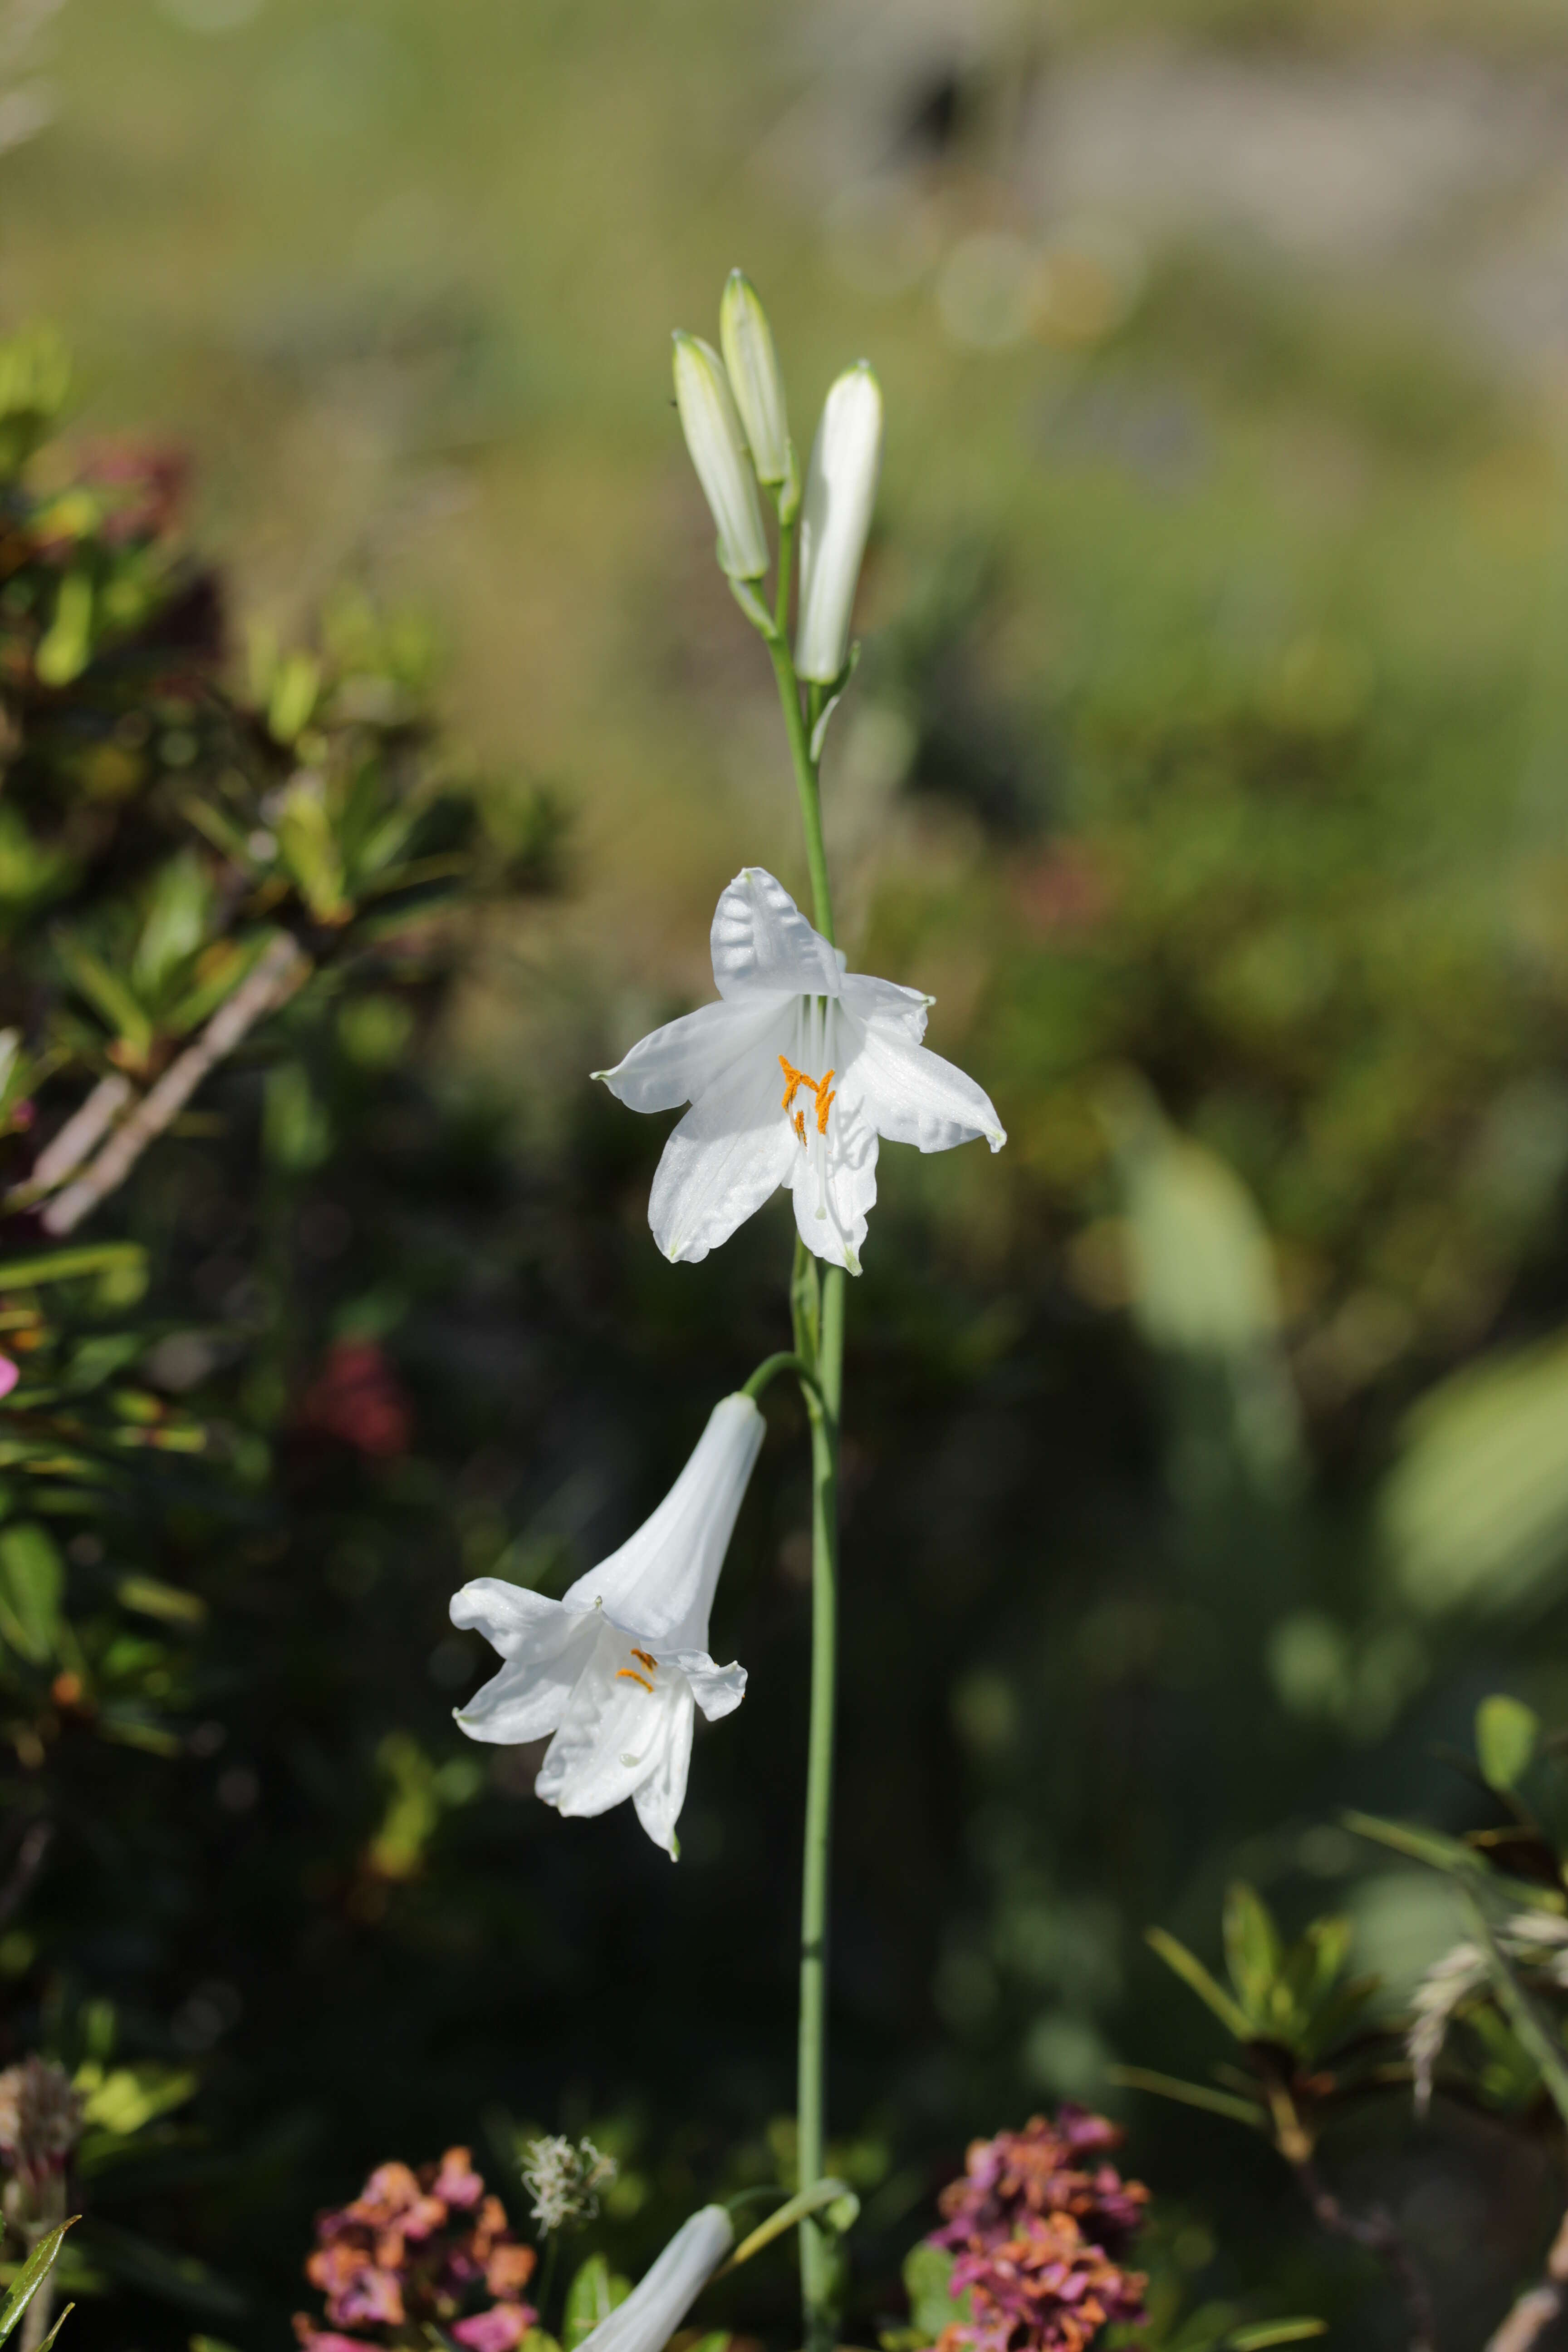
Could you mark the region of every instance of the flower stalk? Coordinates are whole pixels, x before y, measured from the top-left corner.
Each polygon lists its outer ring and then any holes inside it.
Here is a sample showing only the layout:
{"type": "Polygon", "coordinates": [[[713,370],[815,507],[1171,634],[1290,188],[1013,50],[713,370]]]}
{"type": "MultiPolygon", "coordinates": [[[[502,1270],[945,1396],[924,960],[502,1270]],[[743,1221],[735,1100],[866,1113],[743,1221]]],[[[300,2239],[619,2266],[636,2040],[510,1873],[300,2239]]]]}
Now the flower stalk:
{"type": "MultiPolygon", "coordinates": [[[[837,1655],[838,1476],[847,1278],[842,1265],[817,1266],[798,1238],[792,1293],[795,1349],[815,1377],[801,1383],[810,1426],[812,1454],[812,1637],[806,1783],[804,1828],[797,2060],[797,2178],[802,2184],[819,2179],[826,2170],[827,2023],[826,2002],[837,1655]]],[[[831,943],[834,940],[831,898],[822,824],[818,763],[812,751],[812,733],[786,637],[782,627],[769,641],[797,787],[816,929],[831,943]]],[[[818,2214],[807,2213],[799,2222],[805,2352],[830,2352],[837,2335],[832,2241],[818,2214]]]]}

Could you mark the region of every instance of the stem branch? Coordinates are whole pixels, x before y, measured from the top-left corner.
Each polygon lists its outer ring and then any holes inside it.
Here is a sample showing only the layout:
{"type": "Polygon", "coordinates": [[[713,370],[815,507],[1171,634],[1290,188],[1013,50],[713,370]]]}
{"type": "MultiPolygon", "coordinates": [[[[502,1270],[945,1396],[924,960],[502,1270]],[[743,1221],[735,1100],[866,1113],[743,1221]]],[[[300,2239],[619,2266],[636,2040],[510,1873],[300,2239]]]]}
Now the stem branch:
{"type": "Polygon", "coordinates": [[[172,1065],[115,1132],[81,1175],[58,1194],[43,1212],[41,1222],[51,1236],[68,1234],[123,1181],[146,1147],[169,1126],[211,1069],[235,1049],[257,1022],[280,1006],[300,983],[310,969],[309,960],[289,934],[284,933],[272,942],[248,975],[211,1017],[200,1035],[172,1065]]]}
{"type": "Polygon", "coordinates": [[[1403,2296],[1407,2315],[1409,2352],[1436,2352],[1435,2315],[1428,2287],[1392,2216],[1380,2207],[1363,2216],[1351,2212],[1321,2181],[1310,2158],[1302,2158],[1294,2161],[1292,2169],[1320,2226],[1369,2252],[1382,2263],[1403,2296]]]}

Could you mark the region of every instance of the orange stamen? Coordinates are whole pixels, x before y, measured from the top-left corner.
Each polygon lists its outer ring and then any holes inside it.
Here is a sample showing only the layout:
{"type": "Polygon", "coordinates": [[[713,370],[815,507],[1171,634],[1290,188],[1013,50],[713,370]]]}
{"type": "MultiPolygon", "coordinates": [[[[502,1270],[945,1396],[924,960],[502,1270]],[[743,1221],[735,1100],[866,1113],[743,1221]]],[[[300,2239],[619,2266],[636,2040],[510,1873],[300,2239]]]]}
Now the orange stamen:
{"type": "Polygon", "coordinates": [[[630,1679],[638,1684],[650,1695],[654,1695],[654,1687],[652,1683],[634,1669],[622,1669],[617,1671],[616,1679],[630,1679]]]}
{"type": "MultiPolygon", "coordinates": [[[[786,1115],[792,1114],[795,1094],[803,1087],[811,1091],[816,1098],[817,1133],[826,1136],[828,1110],[837,1095],[831,1087],[831,1082],[836,1073],[831,1067],[820,1081],[795,1068],[781,1053],[777,1057],[787,1083],[781,1105],[786,1115]]],[[[806,1140],[804,1114],[794,1114],[790,1122],[804,1146],[806,1140]]]]}
{"type": "Polygon", "coordinates": [[[650,1674],[657,1668],[658,1660],[644,1650],[634,1646],[629,1654],[647,1666],[650,1674]]]}

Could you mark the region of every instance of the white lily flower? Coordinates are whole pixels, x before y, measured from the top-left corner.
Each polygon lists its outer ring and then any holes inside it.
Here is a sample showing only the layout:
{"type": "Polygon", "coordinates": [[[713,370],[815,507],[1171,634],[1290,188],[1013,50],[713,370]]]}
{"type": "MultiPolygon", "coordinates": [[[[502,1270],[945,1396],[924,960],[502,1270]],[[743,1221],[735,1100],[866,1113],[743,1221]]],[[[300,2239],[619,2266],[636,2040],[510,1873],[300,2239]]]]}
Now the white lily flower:
{"type": "Polygon", "coordinates": [[[726,371],[748,442],[758,480],[772,488],[784,483],[790,470],[789,438],[784,389],[770,325],[756,290],[742,272],[735,268],[726,283],[721,308],[721,341],[726,371]]]}
{"type": "Polygon", "coordinates": [[[583,2338],[576,2352],[660,2352],[733,2243],[733,2228],[724,2208],[710,2204],[689,2217],[626,2298],[583,2338]]]}
{"type": "Polygon", "coordinates": [[[454,1625],[481,1632],[505,1663],[455,1718],[469,1738],[514,1746],[552,1735],[534,1785],[536,1793],[565,1816],[595,1816],[630,1798],[649,1837],[676,1859],[676,1825],[686,1792],[696,1706],[710,1722],[733,1712],[743,1697],[747,1674],[737,1663],[720,1667],[709,1653],[709,1621],[718,1579],[764,1428],[753,1400],[737,1392],[720,1401],[684,1470],[657,1510],[625,1545],[574,1583],[559,1602],[497,1578],[478,1578],[458,1591],[449,1607],[454,1625]]]}
{"type": "Polygon", "coordinates": [[[689,451],[710,507],[718,534],[717,559],[726,574],[739,581],[759,580],[768,572],[769,555],[755,478],[747,452],[743,430],[722,361],[707,342],[689,334],[675,333],[673,369],[678,408],[689,451]]]}
{"type": "Polygon", "coordinates": [[[829,390],[811,454],[800,520],[800,585],[795,665],[800,677],[827,685],[839,677],[847,659],[850,619],[870,522],[879,471],[882,432],[882,401],[878,379],[864,361],[839,376],[829,390]]]}
{"type": "Polygon", "coordinates": [[[784,1184],[791,1187],[799,1234],[816,1255],[857,1273],[875,1186],[879,1137],[935,1152],[983,1135],[995,1152],[1006,1138],[988,1097],[970,1077],[921,1045],[931,997],[882,980],[847,972],[845,958],[811,927],[780,883],[762,868],[744,869],[721,896],[711,930],[712,966],[721,999],[662,1027],[636,1045],[615,1069],[595,1073],[627,1106],[642,1112],[691,1106],[666,1143],[650,1195],[649,1222],[658,1244],[671,1260],[700,1261],[784,1184]]]}

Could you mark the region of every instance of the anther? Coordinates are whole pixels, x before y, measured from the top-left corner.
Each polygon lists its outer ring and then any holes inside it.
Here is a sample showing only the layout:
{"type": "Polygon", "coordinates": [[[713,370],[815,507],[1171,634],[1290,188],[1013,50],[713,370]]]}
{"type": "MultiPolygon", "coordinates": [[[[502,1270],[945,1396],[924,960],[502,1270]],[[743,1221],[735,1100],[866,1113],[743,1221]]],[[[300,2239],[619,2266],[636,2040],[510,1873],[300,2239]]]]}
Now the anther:
{"type": "Polygon", "coordinates": [[[818,1135],[826,1136],[829,1108],[836,1096],[836,1090],[830,1090],[830,1082],[836,1072],[829,1069],[816,1090],[816,1122],[818,1135]]]}
{"type": "Polygon", "coordinates": [[[622,1669],[617,1671],[616,1678],[634,1680],[650,1695],[654,1695],[654,1686],[651,1681],[633,1669],[622,1669]]]}
{"type": "Polygon", "coordinates": [[[647,1668],[651,1675],[657,1667],[658,1662],[656,1658],[642,1649],[634,1646],[629,1654],[647,1668]]]}
{"type": "Polygon", "coordinates": [[[804,1112],[795,1115],[792,1124],[803,1149],[806,1147],[805,1121],[804,1112]]]}

